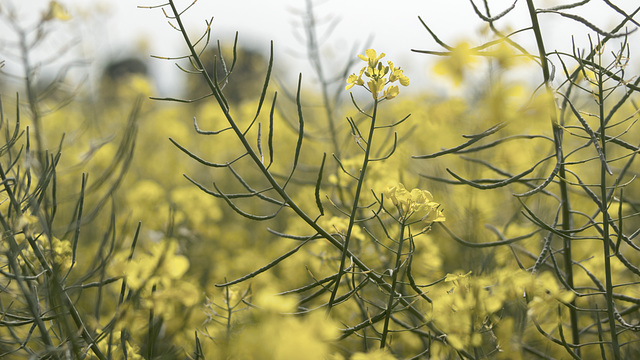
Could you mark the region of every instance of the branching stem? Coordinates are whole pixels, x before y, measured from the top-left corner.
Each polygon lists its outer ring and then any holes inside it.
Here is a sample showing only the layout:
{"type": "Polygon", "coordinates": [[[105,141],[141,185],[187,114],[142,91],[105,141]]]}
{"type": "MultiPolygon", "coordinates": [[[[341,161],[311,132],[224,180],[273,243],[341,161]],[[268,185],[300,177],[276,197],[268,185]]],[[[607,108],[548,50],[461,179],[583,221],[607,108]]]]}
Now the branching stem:
{"type": "Polygon", "coordinates": [[[354,196],[354,200],[351,211],[347,232],[345,236],[344,246],[334,288],[327,306],[327,314],[329,314],[333,306],[339,287],[341,278],[343,274],[347,256],[348,248],[350,241],[353,228],[359,207],[358,208],[359,199],[366,175],[366,171],[369,163],[369,159],[372,146],[372,142],[374,133],[377,114],[378,100],[375,99],[365,151],[362,167],[358,179],[356,190],[354,196]]]}

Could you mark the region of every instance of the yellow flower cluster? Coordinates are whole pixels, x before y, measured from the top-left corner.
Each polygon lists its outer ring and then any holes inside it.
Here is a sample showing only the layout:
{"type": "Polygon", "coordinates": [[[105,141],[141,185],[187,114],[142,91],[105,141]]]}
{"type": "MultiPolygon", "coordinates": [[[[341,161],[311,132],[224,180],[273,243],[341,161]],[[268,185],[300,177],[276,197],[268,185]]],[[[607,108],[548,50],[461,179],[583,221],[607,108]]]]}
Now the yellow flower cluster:
{"type": "Polygon", "coordinates": [[[397,85],[391,85],[385,90],[384,88],[387,84],[399,81],[401,85],[408,86],[410,81],[408,77],[403,74],[403,70],[399,67],[395,67],[391,61],[388,61],[388,66],[384,66],[380,60],[386,55],[382,52],[379,56],[375,50],[371,49],[366,51],[366,55],[358,55],[359,58],[367,63],[360,71],[359,75],[352,74],[348,77],[347,82],[346,91],[357,85],[362,86],[371,92],[374,100],[378,100],[380,94],[384,89],[382,99],[391,99],[395,97],[399,94],[399,89],[397,85]],[[365,82],[362,78],[363,74],[369,79],[365,87],[365,82]]]}
{"type": "MultiPolygon", "coordinates": [[[[63,271],[68,270],[72,264],[72,250],[71,243],[66,240],[61,240],[54,236],[50,239],[44,234],[37,237],[36,242],[39,249],[45,256],[45,257],[50,264],[54,263],[63,271]]],[[[20,256],[16,258],[20,265],[25,265],[25,260],[36,264],[37,260],[37,257],[33,249],[27,242],[24,233],[20,233],[13,236],[20,247],[23,247],[23,251],[24,257],[20,256]]],[[[0,251],[3,252],[9,250],[9,244],[0,237],[1,242],[0,251]]],[[[33,217],[30,215],[26,215],[19,220],[22,221],[26,217],[33,217]]]]}
{"type": "MultiPolygon", "coordinates": [[[[433,308],[431,312],[434,322],[446,335],[446,341],[453,349],[460,350],[470,347],[477,347],[487,342],[497,340],[499,347],[505,351],[512,351],[510,343],[517,336],[513,329],[512,318],[500,315],[505,309],[513,306],[526,307],[528,317],[545,326],[549,325],[551,330],[558,325],[558,303],[569,303],[574,297],[573,293],[562,288],[551,272],[545,272],[536,276],[520,270],[501,269],[494,272],[475,276],[470,271],[466,273],[447,274],[444,281],[432,290],[433,308]],[[510,330],[504,332],[505,327],[510,330]]],[[[517,353],[508,352],[497,358],[508,359],[517,358],[517,353]]],[[[451,349],[434,349],[434,353],[450,353],[451,349]]],[[[449,358],[443,355],[435,358],[449,358]]]]}
{"type": "Polygon", "coordinates": [[[416,189],[410,191],[405,188],[403,184],[399,183],[398,185],[387,187],[383,192],[383,196],[391,200],[396,207],[400,212],[405,221],[415,222],[422,221],[427,223],[440,222],[445,221],[445,216],[440,208],[440,204],[433,201],[433,196],[429,191],[416,189]]]}
{"type": "Polygon", "coordinates": [[[133,259],[129,260],[125,257],[126,252],[119,254],[114,267],[115,275],[125,275],[129,289],[141,291],[142,305],[149,309],[153,308],[157,314],[169,320],[175,314],[176,306],[181,305],[188,307],[197,304],[200,298],[197,287],[183,278],[189,267],[190,263],[187,257],[178,254],[177,243],[174,239],[166,239],[157,243],[151,243],[147,252],[137,254],[133,259]]]}
{"type": "Polygon", "coordinates": [[[110,358],[114,360],[121,360],[125,359],[138,360],[143,360],[144,358],[141,354],[140,356],[141,350],[138,345],[131,343],[130,339],[122,339],[122,331],[114,331],[112,336],[106,337],[111,341],[103,341],[99,343],[100,349],[105,353],[112,354],[110,358]],[[126,357],[123,355],[126,354],[126,357]]]}
{"type": "Polygon", "coordinates": [[[338,323],[320,313],[314,313],[308,316],[288,316],[282,314],[296,312],[296,299],[272,295],[272,289],[266,288],[258,291],[255,297],[255,305],[264,311],[256,314],[252,323],[246,325],[243,331],[232,337],[226,350],[227,354],[221,354],[221,358],[246,359],[265,359],[265,349],[269,349],[270,359],[298,359],[321,360],[328,359],[333,352],[331,341],[339,336],[338,323]]]}
{"type": "Polygon", "coordinates": [[[476,63],[475,52],[467,42],[463,42],[452,49],[447,57],[445,57],[436,63],[434,70],[436,74],[449,76],[454,82],[456,86],[460,85],[464,80],[465,70],[476,63]]]}

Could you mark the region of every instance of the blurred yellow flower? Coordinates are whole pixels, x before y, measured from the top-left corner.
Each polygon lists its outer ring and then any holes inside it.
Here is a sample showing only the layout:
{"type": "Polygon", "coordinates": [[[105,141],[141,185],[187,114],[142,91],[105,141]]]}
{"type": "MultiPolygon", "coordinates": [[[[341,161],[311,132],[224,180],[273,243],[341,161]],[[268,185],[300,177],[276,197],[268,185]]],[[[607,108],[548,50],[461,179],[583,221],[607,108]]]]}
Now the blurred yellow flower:
{"type": "Polygon", "coordinates": [[[155,284],[167,284],[172,280],[176,280],[182,277],[189,267],[189,260],[184,256],[176,254],[177,250],[177,243],[172,240],[166,240],[159,243],[155,243],[151,245],[149,253],[141,254],[136,257],[125,265],[124,270],[129,287],[133,289],[139,289],[144,286],[151,286],[155,284]]]}
{"type": "Polygon", "coordinates": [[[72,262],[72,256],[73,254],[71,244],[68,240],[61,240],[55,237],[52,237],[51,242],[51,251],[53,255],[54,262],[64,271],[70,269],[72,262]]]}
{"type": "Polygon", "coordinates": [[[392,201],[394,205],[400,212],[402,217],[407,221],[415,222],[422,221],[427,223],[440,222],[445,221],[445,217],[440,209],[440,204],[433,201],[433,196],[429,191],[417,189],[409,191],[405,188],[403,184],[400,183],[396,185],[388,187],[383,191],[383,195],[392,201]]]}
{"type": "MultiPolygon", "coordinates": [[[[60,270],[65,271],[71,267],[72,261],[72,250],[71,243],[66,240],[61,240],[54,236],[49,240],[45,233],[40,236],[38,236],[35,242],[40,252],[44,254],[46,259],[50,264],[53,263],[58,266],[60,270]]],[[[17,257],[18,262],[21,266],[25,264],[25,259],[29,262],[37,262],[38,260],[33,248],[28,244],[24,233],[19,233],[14,235],[14,239],[19,246],[24,248],[24,256],[17,257]]],[[[5,241],[1,241],[2,245],[1,249],[5,251],[9,249],[9,244],[5,241]]]]}
{"type": "Polygon", "coordinates": [[[34,227],[38,222],[38,218],[35,216],[31,214],[24,213],[18,220],[17,225],[17,231],[24,231],[27,236],[33,236],[34,232],[33,226],[34,227]]]}
{"type": "Polygon", "coordinates": [[[49,7],[46,13],[44,13],[42,19],[43,21],[56,20],[67,21],[71,19],[71,15],[67,12],[66,8],[57,1],[49,1],[49,7]]]}
{"type": "Polygon", "coordinates": [[[462,42],[451,50],[448,56],[444,57],[436,63],[434,70],[437,75],[445,75],[451,77],[455,84],[459,85],[464,78],[465,69],[469,67],[475,63],[474,52],[468,43],[462,42]]]}
{"type": "Polygon", "coordinates": [[[122,345],[124,344],[126,349],[126,359],[137,360],[142,360],[145,358],[140,355],[141,350],[138,345],[131,343],[132,338],[122,339],[122,331],[113,331],[110,335],[105,338],[109,341],[101,341],[98,345],[103,352],[111,354],[111,359],[116,360],[121,360],[125,359],[125,350],[122,345]]]}
{"type": "Polygon", "coordinates": [[[320,313],[313,313],[307,316],[280,315],[281,308],[292,310],[295,306],[295,298],[291,304],[278,304],[282,302],[288,303],[285,297],[279,296],[267,295],[267,300],[259,294],[256,297],[260,305],[267,306],[269,311],[261,312],[252,323],[246,325],[237,335],[232,337],[226,348],[227,354],[221,358],[244,359],[285,359],[326,360],[334,350],[330,344],[340,335],[337,324],[320,313]]]}
{"type": "Polygon", "coordinates": [[[354,353],[350,358],[350,360],[394,360],[397,358],[384,349],[378,349],[367,353],[359,352],[354,353]]]}
{"type": "Polygon", "coordinates": [[[457,287],[459,279],[463,279],[468,277],[471,275],[472,271],[470,271],[465,274],[455,274],[447,273],[445,278],[445,282],[453,282],[457,287]]]}
{"type": "MultiPolygon", "coordinates": [[[[349,219],[345,217],[331,216],[333,217],[324,217],[320,220],[320,224],[325,228],[331,230],[329,231],[334,231],[343,236],[346,234],[348,227],[349,223],[349,219]]],[[[365,240],[365,235],[359,226],[353,226],[351,236],[356,239],[361,240],[365,240]]]]}
{"type": "Polygon", "coordinates": [[[565,303],[571,302],[575,297],[574,293],[561,287],[553,274],[549,272],[544,272],[535,279],[533,300],[528,305],[528,315],[536,318],[539,320],[548,320],[557,318],[553,314],[557,314],[557,308],[558,302],[565,303]]]}
{"type": "Polygon", "coordinates": [[[519,63],[524,61],[522,57],[518,57],[511,46],[509,46],[506,42],[502,42],[487,52],[487,53],[496,60],[499,66],[504,69],[507,69],[519,63]]]}

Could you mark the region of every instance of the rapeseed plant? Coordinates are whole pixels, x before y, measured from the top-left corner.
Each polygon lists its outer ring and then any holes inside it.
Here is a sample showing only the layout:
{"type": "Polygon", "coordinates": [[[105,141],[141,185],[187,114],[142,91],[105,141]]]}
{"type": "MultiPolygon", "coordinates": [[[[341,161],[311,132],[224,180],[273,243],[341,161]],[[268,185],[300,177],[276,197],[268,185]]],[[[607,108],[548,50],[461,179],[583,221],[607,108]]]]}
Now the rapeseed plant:
{"type": "MultiPolygon", "coordinates": [[[[139,74],[102,87],[95,103],[81,95],[65,107],[35,86],[33,63],[22,79],[28,96],[19,99],[3,93],[0,122],[6,142],[0,148],[0,280],[0,357],[130,359],[174,358],[381,359],[410,358],[418,359],[637,358],[638,351],[638,268],[636,179],[638,79],[629,65],[632,34],[623,26],[637,23],[637,13],[625,13],[619,23],[607,32],[565,10],[585,6],[584,2],[552,8],[535,8],[530,0],[498,12],[472,7],[486,27],[487,42],[476,46],[470,40],[450,46],[421,21],[442,51],[417,50],[440,57],[433,70],[469,92],[447,100],[432,94],[400,96],[400,88],[411,81],[385,54],[369,48],[333,76],[325,74],[314,28],[309,24],[307,47],[320,88],[305,90],[300,76],[295,92],[271,83],[276,43],[265,63],[264,81],[250,88],[262,89],[256,99],[241,98],[225,84],[237,81],[236,49],[206,52],[213,26],[208,20],[202,38],[193,42],[186,30],[184,11],[171,0],[161,6],[189,50],[178,66],[204,83],[200,100],[163,98],[174,103],[162,105],[141,99],[154,94],[152,79],[139,74]],[[540,14],[570,18],[598,35],[587,49],[549,51],[541,32],[540,14]],[[525,6],[531,23],[514,30],[501,24],[516,6],[525,6]],[[520,66],[535,67],[543,79],[537,88],[513,79],[520,66]],[[351,107],[342,106],[346,91],[367,91],[372,95],[362,105],[351,95],[351,107]],[[536,44],[532,46],[517,42],[528,33],[536,44]],[[622,40],[608,58],[614,39],[622,40]]],[[[76,19],[56,1],[50,1],[35,30],[76,19]]],[[[305,18],[315,19],[309,1],[305,18]]],[[[28,30],[15,26],[19,35],[30,37],[28,30]]]]}

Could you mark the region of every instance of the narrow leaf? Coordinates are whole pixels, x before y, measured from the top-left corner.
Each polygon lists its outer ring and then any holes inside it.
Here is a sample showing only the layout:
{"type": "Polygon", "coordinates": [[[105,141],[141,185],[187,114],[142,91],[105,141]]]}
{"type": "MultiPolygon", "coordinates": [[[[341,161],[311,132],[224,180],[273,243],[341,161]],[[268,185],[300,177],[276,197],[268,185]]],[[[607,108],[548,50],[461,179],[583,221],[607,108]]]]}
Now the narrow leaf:
{"type": "Polygon", "coordinates": [[[323,175],[323,171],[325,163],[326,157],[326,153],[324,153],[321,165],[316,183],[315,192],[315,196],[316,204],[319,210],[321,216],[324,215],[324,211],[322,203],[320,197],[320,189],[323,175]]]}

